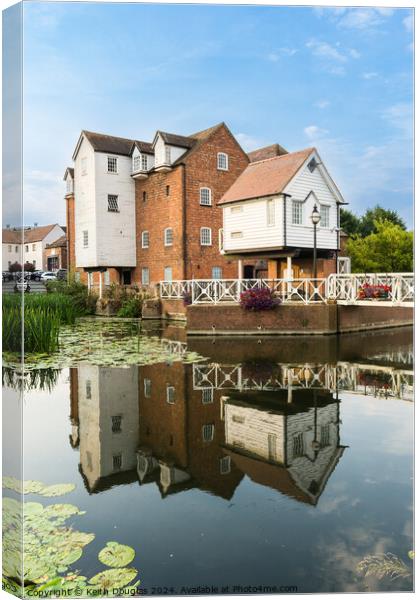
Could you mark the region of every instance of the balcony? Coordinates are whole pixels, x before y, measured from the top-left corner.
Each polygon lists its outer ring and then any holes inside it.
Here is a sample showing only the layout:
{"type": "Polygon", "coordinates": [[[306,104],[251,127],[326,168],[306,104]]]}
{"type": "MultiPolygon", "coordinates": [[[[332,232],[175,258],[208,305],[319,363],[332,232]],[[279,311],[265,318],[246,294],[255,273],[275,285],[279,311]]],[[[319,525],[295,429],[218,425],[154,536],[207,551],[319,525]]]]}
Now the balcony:
{"type": "Polygon", "coordinates": [[[170,163],[167,162],[163,162],[165,163],[162,163],[155,165],[155,171],[160,172],[168,172],[172,170],[172,167],[170,163]]]}
{"type": "Polygon", "coordinates": [[[132,171],[131,176],[135,179],[141,180],[142,179],[146,179],[148,176],[148,170],[147,157],[143,156],[137,156],[133,157],[132,167],[132,171]]]}

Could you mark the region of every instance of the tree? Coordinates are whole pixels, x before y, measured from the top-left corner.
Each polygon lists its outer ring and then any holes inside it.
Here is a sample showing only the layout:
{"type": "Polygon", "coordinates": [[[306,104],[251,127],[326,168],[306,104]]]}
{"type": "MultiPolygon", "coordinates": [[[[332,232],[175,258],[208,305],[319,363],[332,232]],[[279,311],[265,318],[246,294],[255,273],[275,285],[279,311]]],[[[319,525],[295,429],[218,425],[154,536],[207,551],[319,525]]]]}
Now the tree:
{"type": "Polygon", "coordinates": [[[406,225],[396,211],[385,209],[377,205],[372,209],[368,209],[360,220],[358,230],[357,232],[363,237],[365,237],[375,232],[375,222],[386,221],[398,225],[401,229],[406,230],[406,225]]]}
{"type": "Polygon", "coordinates": [[[34,264],[27,261],[24,265],[24,271],[31,272],[33,272],[35,269],[34,264]]]}
{"type": "Polygon", "coordinates": [[[9,272],[13,273],[14,272],[22,271],[22,267],[17,261],[9,266],[9,272]]]}
{"type": "Polygon", "coordinates": [[[358,235],[354,238],[349,239],[347,245],[347,252],[351,259],[353,272],[413,272],[413,231],[407,231],[399,225],[389,221],[374,221],[374,232],[365,237],[358,235]]]}
{"type": "Polygon", "coordinates": [[[345,233],[351,236],[356,235],[359,231],[360,223],[360,219],[355,214],[350,211],[345,209],[340,209],[340,222],[341,226],[345,233]]]}

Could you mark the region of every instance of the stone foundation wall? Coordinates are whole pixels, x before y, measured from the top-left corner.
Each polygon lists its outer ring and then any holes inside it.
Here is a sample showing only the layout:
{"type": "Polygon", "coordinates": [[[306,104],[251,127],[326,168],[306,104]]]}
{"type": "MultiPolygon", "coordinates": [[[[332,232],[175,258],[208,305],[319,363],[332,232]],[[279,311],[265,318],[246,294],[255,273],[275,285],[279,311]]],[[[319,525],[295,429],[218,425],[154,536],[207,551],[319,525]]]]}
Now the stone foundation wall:
{"type": "Polygon", "coordinates": [[[338,328],[339,332],[348,332],[373,329],[386,328],[413,324],[414,318],[414,309],[409,307],[397,306],[354,306],[338,305],[338,328]]]}

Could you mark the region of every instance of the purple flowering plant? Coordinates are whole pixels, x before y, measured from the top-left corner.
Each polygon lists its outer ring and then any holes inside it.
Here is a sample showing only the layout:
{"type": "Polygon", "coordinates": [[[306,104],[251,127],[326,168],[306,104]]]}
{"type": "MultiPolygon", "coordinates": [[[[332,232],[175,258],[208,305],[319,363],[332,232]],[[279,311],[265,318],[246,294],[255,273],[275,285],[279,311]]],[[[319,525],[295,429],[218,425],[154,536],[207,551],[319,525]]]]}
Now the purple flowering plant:
{"type": "Polygon", "coordinates": [[[243,291],[240,296],[240,305],[243,309],[248,310],[260,311],[263,310],[269,310],[273,309],[281,303],[280,298],[275,297],[273,291],[268,288],[257,288],[243,291]]]}

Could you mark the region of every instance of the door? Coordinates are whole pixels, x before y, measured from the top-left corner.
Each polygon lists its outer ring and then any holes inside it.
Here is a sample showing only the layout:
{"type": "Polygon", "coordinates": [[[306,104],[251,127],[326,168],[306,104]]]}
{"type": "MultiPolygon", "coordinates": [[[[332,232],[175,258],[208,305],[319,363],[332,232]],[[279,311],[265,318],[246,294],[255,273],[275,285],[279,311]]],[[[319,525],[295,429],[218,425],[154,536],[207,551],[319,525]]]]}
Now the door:
{"type": "Polygon", "coordinates": [[[124,285],[131,285],[131,270],[123,270],[122,274],[123,284],[124,285]]]}
{"type": "Polygon", "coordinates": [[[252,265],[245,265],[244,268],[244,279],[253,279],[254,277],[254,266],[252,265]]]}

